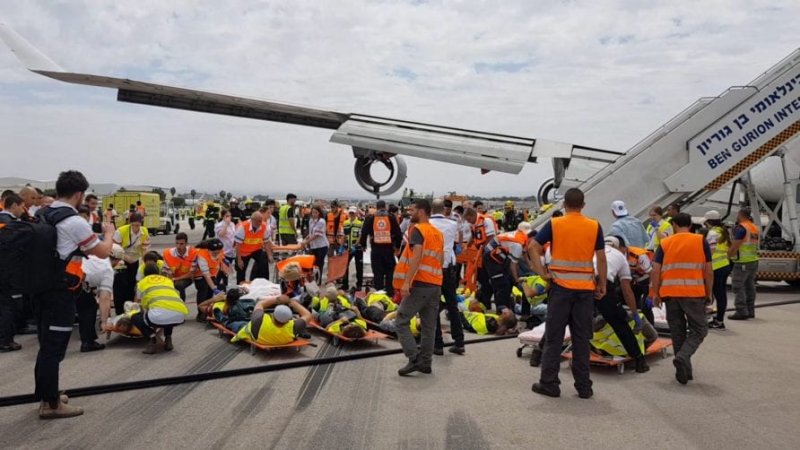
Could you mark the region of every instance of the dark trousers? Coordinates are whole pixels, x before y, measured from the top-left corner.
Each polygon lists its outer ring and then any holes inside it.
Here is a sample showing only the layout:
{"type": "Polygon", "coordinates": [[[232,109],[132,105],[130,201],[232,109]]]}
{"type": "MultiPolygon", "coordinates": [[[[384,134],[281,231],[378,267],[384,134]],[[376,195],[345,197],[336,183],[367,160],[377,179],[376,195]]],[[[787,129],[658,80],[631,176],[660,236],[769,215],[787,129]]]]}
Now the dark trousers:
{"type": "MultiPolygon", "coordinates": [[[[213,297],[213,291],[208,285],[205,278],[194,278],[194,284],[197,292],[196,297],[196,301],[197,305],[213,297]]],[[[198,316],[200,313],[199,308],[198,310],[198,316]]]]}
{"type": "Polygon", "coordinates": [[[363,285],[363,250],[355,250],[349,254],[347,269],[344,276],[342,286],[346,291],[349,287],[349,275],[350,261],[355,259],[356,277],[356,286],[357,290],[361,289],[363,285]]]}
{"type": "Polygon", "coordinates": [[[492,301],[493,290],[490,277],[487,270],[485,262],[477,271],[478,290],[476,297],[485,307],[487,311],[491,309],[492,304],[491,299],[492,301]]]}
{"type": "Polygon", "coordinates": [[[683,360],[691,367],[691,357],[697,350],[707,334],[708,328],[705,312],[705,303],[703,299],[695,298],[665,298],[667,318],[675,353],[675,358],[683,360]]]}
{"type": "Polygon", "coordinates": [[[243,265],[241,269],[236,265],[237,284],[240,284],[247,279],[250,280],[257,278],[262,278],[269,279],[269,267],[266,255],[263,249],[255,252],[247,256],[242,256],[243,265]],[[252,259],[254,263],[249,279],[246,275],[249,263],[252,259]]]}
{"type": "Polygon", "coordinates": [[[450,325],[451,335],[454,340],[454,346],[459,347],[464,347],[464,334],[461,322],[456,295],[457,283],[458,283],[456,269],[454,266],[443,269],[443,281],[441,293],[445,299],[445,303],[439,302],[439,314],[437,314],[435,343],[434,348],[443,348],[444,344],[443,340],[441,324],[441,310],[445,308],[450,325]]]}
{"type": "Polygon", "coordinates": [[[570,326],[573,358],[572,363],[572,373],[575,381],[574,386],[580,392],[590,389],[592,385],[589,373],[590,340],[592,335],[592,318],[594,307],[593,292],[567,289],[554,284],[549,294],[544,347],[542,356],[540,384],[556,387],[561,383],[558,376],[566,325],[570,326]]]}
{"type": "Polygon", "coordinates": [[[192,278],[184,278],[186,279],[181,279],[174,282],[174,287],[179,293],[181,299],[185,302],[186,300],[186,289],[192,285],[192,278]]]}
{"type": "Polygon", "coordinates": [[[314,265],[318,268],[320,275],[320,281],[324,275],[324,265],[325,259],[328,253],[328,247],[319,247],[321,248],[311,249],[311,253],[315,258],[314,265]]]}
{"type": "Polygon", "coordinates": [[[148,337],[153,337],[155,334],[155,328],[162,328],[164,331],[164,336],[167,337],[172,336],[174,325],[164,326],[159,326],[151,324],[147,319],[147,312],[133,315],[131,319],[131,323],[138,329],[139,329],[143,336],[148,337]]]}
{"type": "Polygon", "coordinates": [[[136,285],[136,275],[138,271],[139,261],[133,263],[127,264],[125,269],[115,272],[114,282],[113,286],[114,302],[115,311],[117,315],[124,313],[124,301],[134,301],[136,285]]]}
{"type": "Polygon", "coordinates": [[[297,244],[297,238],[296,234],[279,234],[279,242],[283,245],[288,245],[297,244]]]}
{"type": "Polygon", "coordinates": [[[615,289],[609,288],[605,297],[595,303],[598,310],[605,320],[612,328],[614,332],[624,347],[629,356],[635,358],[641,357],[642,353],[635,336],[627,321],[627,313],[620,303],[615,289]]]}
{"type": "Polygon", "coordinates": [[[59,370],[60,362],[64,359],[72,331],[75,314],[76,295],[65,289],[48,291],[34,298],[34,309],[37,320],[38,330],[38,339],[40,347],[37,357],[34,371],[35,381],[35,399],[53,403],[57,402],[59,398],[59,370]]]}
{"type": "Polygon", "coordinates": [[[649,287],[650,279],[649,277],[638,282],[634,282],[632,287],[633,287],[634,296],[636,300],[637,307],[644,315],[651,324],[655,323],[652,306],[649,307],[644,304],[649,294],[649,287]]]}
{"type": "Polygon", "coordinates": [[[713,271],[714,278],[712,291],[714,298],[717,304],[716,320],[723,323],[728,303],[727,296],[727,280],[733,269],[733,264],[729,264],[728,266],[713,271]]]}
{"type": "Polygon", "coordinates": [[[98,337],[96,330],[97,313],[99,308],[98,304],[95,298],[95,292],[87,292],[81,289],[76,302],[76,306],[78,318],[79,332],[82,344],[90,344],[96,341],[98,337]]]}
{"type": "Polygon", "coordinates": [[[22,313],[23,305],[23,296],[20,294],[11,294],[0,291],[0,345],[5,345],[13,342],[17,324],[22,313]]]}
{"type": "Polygon", "coordinates": [[[373,271],[374,281],[374,288],[377,290],[384,290],[391,298],[394,294],[393,287],[393,277],[396,264],[393,248],[389,245],[380,247],[373,247],[371,254],[371,266],[373,271]]]}
{"type": "MultiPolygon", "coordinates": [[[[485,255],[483,263],[486,273],[489,278],[490,293],[489,297],[494,296],[495,309],[498,313],[503,309],[512,307],[511,303],[512,284],[510,270],[510,262],[503,264],[499,264],[485,255]]],[[[488,310],[491,303],[486,305],[488,310]]],[[[482,284],[481,291],[484,289],[482,284]]]]}

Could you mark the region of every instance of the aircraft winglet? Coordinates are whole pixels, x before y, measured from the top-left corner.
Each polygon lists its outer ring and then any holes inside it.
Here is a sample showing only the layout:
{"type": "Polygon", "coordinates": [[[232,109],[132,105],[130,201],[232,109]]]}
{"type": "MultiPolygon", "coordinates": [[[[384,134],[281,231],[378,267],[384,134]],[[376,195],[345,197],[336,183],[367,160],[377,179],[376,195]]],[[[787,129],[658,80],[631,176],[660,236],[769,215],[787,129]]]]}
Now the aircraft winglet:
{"type": "Polygon", "coordinates": [[[48,57],[36,48],[6,24],[0,22],[0,38],[26,67],[29,70],[35,72],[64,72],[64,69],[54,62],[48,57]]]}

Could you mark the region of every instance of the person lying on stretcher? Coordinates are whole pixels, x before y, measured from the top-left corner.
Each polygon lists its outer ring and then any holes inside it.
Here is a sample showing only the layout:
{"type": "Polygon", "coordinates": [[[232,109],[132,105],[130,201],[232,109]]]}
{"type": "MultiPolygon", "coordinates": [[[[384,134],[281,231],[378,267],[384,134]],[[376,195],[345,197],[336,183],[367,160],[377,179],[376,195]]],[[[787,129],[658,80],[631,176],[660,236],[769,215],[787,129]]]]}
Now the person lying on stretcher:
{"type": "Polygon", "coordinates": [[[253,341],[258,344],[275,346],[289,344],[297,338],[305,334],[306,324],[313,319],[312,314],[298,302],[284,295],[260,298],[256,304],[250,321],[237,332],[230,342],[234,343],[243,340],[253,341]],[[274,308],[274,312],[270,313],[264,311],[270,308],[274,308]],[[293,311],[300,317],[294,318],[293,311]]]}
{"type": "MultiPolygon", "coordinates": [[[[610,325],[606,322],[602,316],[598,314],[594,319],[593,328],[593,334],[590,344],[594,352],[606,356],[616,356],[620,357],[629,356],[626,351],[622,343],[616,335],[610,325]]],[[[628,311],[628,319],[629,325],[633,330],[638,344],[643,354],[645,354],[647,349],[658,339],[658,335],[655,329],[644,316],[643,314],[639,313],[642,320],[642,326],[638,327],[634,321],[630,311],[628,311]]]]}
{"type": "Polygon", "coordinates": [[[397,306],[385,292],[382,290],[369,293],[365,299],[355,299],[355,303],[361,314],[364,318],[372,322],[378,323],[382,322],[387,314],[397,310],[397,306]]]}
{"type": "Polygon", "coordinates": [[[326,327],[326,331],[341,336],[352,339],[357,339],[365,337],[367,334],[367,324],[360,316],[353,319],[349,319],[349,314],[330,323],[326,327]]]}
{"type": "Polygon", "coordinates": [[[317,316],[317,320],[322,326],[327,328],[330,324],[341,319],[346,319],[353,322],[356,319],[363,319],[357,307],[351,304],[349,299],[341,291],[337,291],[333,285],[329,285],[326,289],[326,295],[320,299],[317,316]]]}
{"type": "Polygon", "coordinates": [[[522,276],[518,280],[518,285],[513,287],[512,293],[515,303],[515,312],[521,315],[520,320],[528,322],[528,328],[533,328],[544,322],[546,317],[547,309],[546,301],[548,297],[548,293],[549,283],[538,275],[522,276]]]}
{"type": "MultiPolygon", "coordinates": [[[[385,314],[384,318],[379,324],[380,328],[383,330],[396,335],[396,318],[397,312],[396,310],[385,314]]],[[[415,315],[409,323],[411,332],[413,337],[417,338],[420,336],[421,322],[419,315],[415,315]]]]}
{"type": "Polygon", "coordinates": [[[139,305],[133,302],[129,301],[124,303],[125,313],[108,318],[103,328],[104,331],[113,331],[126,336],[142,336],[141,331],[133,325],[132,320],[133,316],[140,313],[139,305]]]}
{"type": "Polygon", "coordinates": [[[251,317],[255,307],[256,301],[252,299],[241,299],[240,297],[246,294],[247,290],[243,287],[237,287],[228,290],[225,294],[220,294],[205,302],[201,303],[200,307],[207,311],[210,309],[211,314],[216,321],[235,333],[248,323],[251,317]]]}
{"type": "Polygon", "coordinates": [[[485,307],[476,299],[470,299],[468,307],[469,311],[461,311],[459,316],[464,330],[483,335],[493,334],[498,335],[512,334],[516,332],[517,319],[513,311],[508,308],[504,308],[498,313],[483,312],[485,307]]]}

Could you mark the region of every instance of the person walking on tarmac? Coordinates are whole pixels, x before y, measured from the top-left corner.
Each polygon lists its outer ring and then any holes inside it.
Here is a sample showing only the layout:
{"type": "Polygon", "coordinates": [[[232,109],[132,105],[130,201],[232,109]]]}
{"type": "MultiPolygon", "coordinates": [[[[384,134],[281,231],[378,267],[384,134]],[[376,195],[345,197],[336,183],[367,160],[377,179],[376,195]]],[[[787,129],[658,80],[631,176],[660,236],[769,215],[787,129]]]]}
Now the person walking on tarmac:
{"type": "Polygon", "coordinates": [[[431,203],[425,199],[418,199],[411,205],[411,218],[413,226],[409,229],[409,243],[405,248],[398,263],[393,280],[394,288],[399,290],[402,298],[395,321],[398,338],[408,362],[405,366],[398,370],[398,375],[405,376],[417,371],[428,374],[432,372],[431,365],[434,346],[436,323],[439,307],[443,277],[442,269],[444,258],[444,239],[442,233],[428,221],[431,211],[431,203]],[[419,313],[421,325],[420,347],[418,348],[410,328],[410,321],[419,313]]]}
{"type": "MultiPolygon", "coordinates": [[[[433,201],[431,209],[430,223],[442,233],[444,242],[443,278],[441,291],[445,302],[439,302],[439,310],[446,309],[449,322],[451,335],[455,344],[450,348],[449,352],[461,355],[465,354],[464,341],[464,334],[459,315],[458,302],[456,296],[456,292],[458,285],[456,270],[456,263],[455,246],[459,236],[459,225],[456,219],[445,215],[447,211],[445,201],[437,198],[433,201]]],[[[436,333],[434,348],[434,354],[443,355],[444,343],[442,333],[440,314],[437,314],[436,333]]]]}
{"type": "Polygon", "coordinates": [[[387,206],[385,200],[377,200],[376,205],[376,211],[374,215],[367,216],[364,222],[360,239],[361,248],[367,248],[368,241],[371,251],[370,256],[374,279],[374,288],[379,291],[383,290],[392,298],[394,294],[392,284],[393,276],[396,264],[395,253],[400,248],[403,238],[397,221],[387,210],[387,206]]]}
{"type": "Polygon", "coordinates": [[[272,258],[270,235],[268,226],[263,215],[259,212],[254,212],[250,219],[243,222],[237,228],[234,239],[236,252],[236,272],[237,284],[257,278],[269,278],[269,267],[268,263],[272,258]],[[248,264],[251,260],[255,263],[248,279],[247,275],[248,264]]]}
{"type": "Polygon", "coordinates": [[[356,276],[356,283],[355,287],[357,291],[361,291],[363,284],[363,249],[360,244],[360,237],[363,226],[363,221],[358,218],[358,208],[352,205],[348,210],[348,219],[344,222],[343,229],[345,236],[345,244],[349,249],[349,255],[347,267],[343,278],[342,289],[349,290],[349,274],[350,260],[355,260],[356,276]]]}
{"type": "Polygon", "coordinates": [[[114,230],[110,224],[103,224],[103,240],[98,239],[87,222],[77,215],[77,206],[83,203],[84,194],[90,184],[79,171],[61,172],[56,182],[57,199],[50,206],[39,211],[38,216],[46,223],[55,224],[57,234],[56,251],[65,269],[64,279],[52,288],[38,295],[33,296],[39,331],[38,339],[40,346],[34,371],[35,379],[35,398],[40,401],[39,414],[40,419],[54,419],[72,417],[83,414],[83,408],[65,403],[66,397],[59,392],[59,366],[65,355],[73,328],[77,296],[83,279],[80,260],[83,255],[93,255],[103,259],[109,257],[112,249],[114,230]]]}
{"type": "Polygon", "coordinates": [[[583,191],[573,187],[565,193],[563,203],[566,215],[551,219],[537,234],[531,244],[533,270],[544,279],[553,282],[549,294],[544,347],[542,358],[540,380],[531,387],[538,394],[554,397],[560,397],[560,383],[558,375],[566,325],[570,327],[573,350],[572,373],[575,380],[574,385],[580,398],[585,399],[592,397],[593,393],[589,370],[590,341],[593,330],[592,318],[594,307],[593,299],[601,299],[606,296],[607,265],[602,228],[596,220],[585,217],[580,213],[585,205],[583,191]],[[543,245],[550,241],[552,258],[547,271],[542,264],[543,245]],[[594,273],[593,257],[596,258],[597,280],[594,273]]]}
{"type": "Polygon", "coordinates": [[[675,354],[673,364],[676,369],[676,378],[679,383],[684,384],[693,379],[691,357],[698,349],[708,332],[708,327],[705,314],[705,304],[711,301],[713,278],[710,247],[701,234],[691,234],[692,219],[689,214],[679,213],[671,219],[676,233],[662,241],[655,256],[654,267],[651,276],[651,292],[655,306],[660,307],[662,302],[666,303],[667,320],[672,338],[675,354]]]}
{"type": "Polygon", "coordinates": [[[279,241],[281,245],[286,245],[297,244],[297,234],[296,229],[297,227],[295,218],[296,214],[295,208],[295,204],[297,197],[294,193],[289,193],[286,197],[286,203],[279,208],[278,215],[278,229],[279,241]]]}
{"type": "Polygon", "coordinates": [[[737,214],[737,223],[733,231],[733,242],[727,252],[733,263],[732,280],[732,287],[735,295],[734,304],[737,311],[727,317],[731,320],[746,320],[755,318],[756,280],[756,274],[758,267],[759,229],[755,226],[750,208],[742,207],[737,214]]]}
{"type": "Polygon", "coordinates": [[[705,224],[708,229],[706,236],[706,240],[710,247],[712,255],[712,267],[714,276],[713,287],[713,296],[716,303],[717,310],[714,318],[709,324],[709,329],[726,330],[724,319],[728,303],[727,298],[727,280],[731,273],[733,268],[727,253],[731,245],[730,236],[726,228],[722,223],[719,212],[711,209],[704,214],[705,224]]]}
{"type": "Polygon", "coordinates": [[[135,292],[136,281],[136,277],[139,267],[139,262],[146,252],[150,243],[149,233],[146,227],[142,226],[143,217],[137,211],[130,214],[129,223],[120,227],[113,233],[113,242],[119,244],[125,252],[124,256],[125,268],[118,281],[115,277],[114,299],[116,313],[121,314],[124,312],[122,308],[125,301],[133,300],[135,292]]]}

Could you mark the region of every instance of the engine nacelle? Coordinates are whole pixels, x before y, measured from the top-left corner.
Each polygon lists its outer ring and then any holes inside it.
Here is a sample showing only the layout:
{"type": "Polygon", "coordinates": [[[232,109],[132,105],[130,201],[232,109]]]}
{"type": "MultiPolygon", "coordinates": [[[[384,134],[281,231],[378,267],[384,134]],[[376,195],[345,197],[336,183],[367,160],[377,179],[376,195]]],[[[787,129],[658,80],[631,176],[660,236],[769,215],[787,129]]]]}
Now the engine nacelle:
{"type": "Polygon", "coordinates": [[[539,188],[537,194],[537,200],[540,206],[541,205],[554,203],[558,200],[557,189],[555,186],[555,182],[554,178],[550,178],[543,183],[539,188]]]}
{"type": "Polygon", "coordinates": [[[392,154],[372,151],[354,147],[353,149],[356,160],[354,168],[354,174],[357,182],[362,189],[378,197],[390,195],[400,189],[406,180],[407,168],[405,161],[399,156],[392,154]],[[384,180],[376,180],[373,175],[372,170],[375,163],[380,164],[389,171],[388,177],[384,180]]]}

